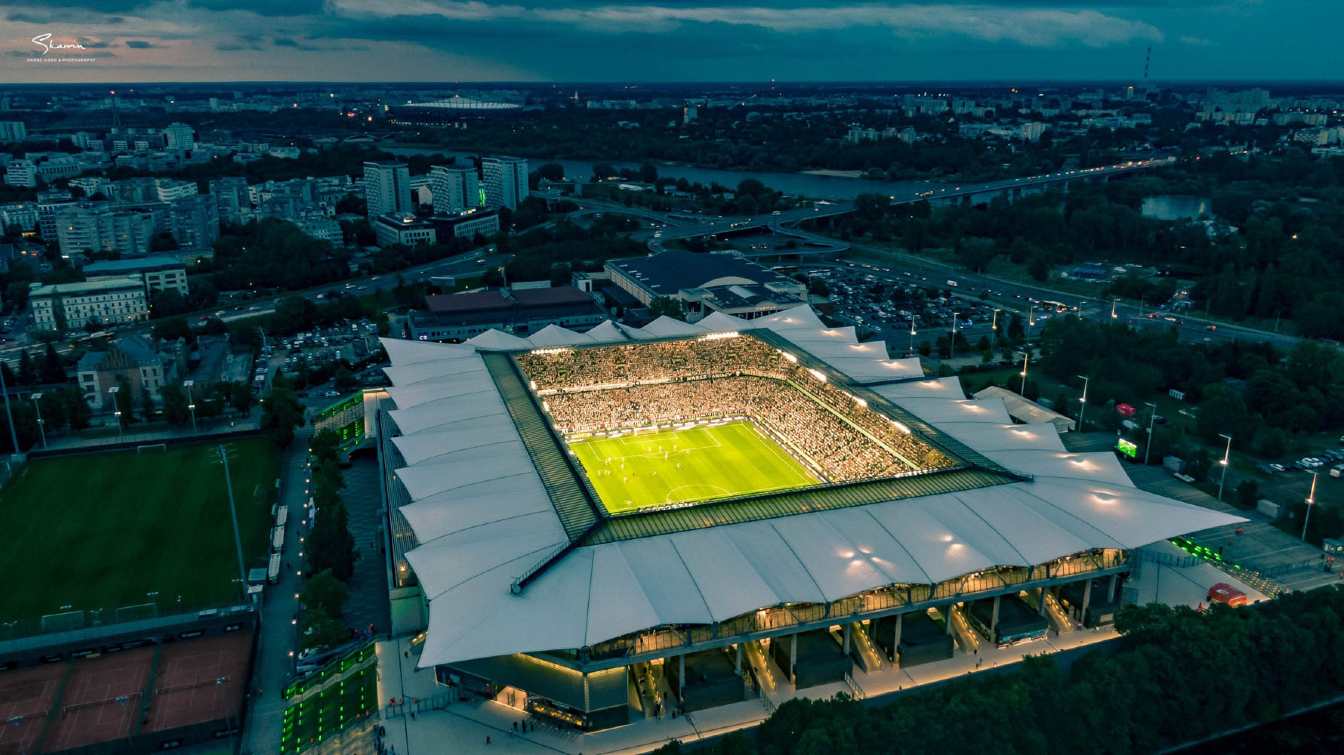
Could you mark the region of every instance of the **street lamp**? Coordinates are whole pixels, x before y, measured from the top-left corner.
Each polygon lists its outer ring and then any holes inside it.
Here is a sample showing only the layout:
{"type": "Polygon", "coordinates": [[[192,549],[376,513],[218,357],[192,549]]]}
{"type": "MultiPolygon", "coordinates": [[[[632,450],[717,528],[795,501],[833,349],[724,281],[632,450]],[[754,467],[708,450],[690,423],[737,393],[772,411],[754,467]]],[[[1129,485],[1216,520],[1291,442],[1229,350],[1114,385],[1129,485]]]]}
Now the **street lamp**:
{"type": "Polygon", "coordinates": [[[1031,328],[1033,327],[1035,322],[1034,315],[1034,301],[1029,304],[1029,309],[1027,321],[1026,336],[1026,340],[1029,340],[1031,328]]]}
{"type": "Polygon", "coordinates": [[[119,392],[119,386],[111,386],[108,391],[112,401],[117,425],[119,433],[119,440],[123,438],[124,434],[121,417],[122,417],[122,412],[117,401],[117,395],[119,392]]]}
{"type": "Polygon", "coordinates": [[[955,351],[957,331],[957,320],[960,313],[954,312],[953,314],[951,330],[951,340],[949,352],[951,356],[955,356],[955,351]]]}
{"type": "Polygon", "coordinates": [[[1024,350],[1023,353],[1023,366],[1020,374],[1021,378],[1020,395],[1025,396],[1025,384],[1028,376],[1029,358],[1029,352],[1024,350]]]}
{"type": "Polygon", "coordinates": [[[33,402],[41,441],[44,451],[47,447],[47,441],[45,436],[44,421],[41,415],[39,400],[45,395],[41,392],[34,392],[30,397],[33,402]]]}
{"type": "Polygon", "coordinates": [[[991,328],[992,332],[997,333],[997,316],[1001,310],[997,308],[993,310],[991,328]]]}
{"type": "Polygon", "coordinates": [[[1118,302],[1118,298],[1113,298],[1113,299],[1110,317],[1113,320],[1118,318],[1117,308],[1118,302]]]}
{"type": "Polygon", "coordinates": [[[192,398],[191,389],[194,385],[194,379],[183,380],[182,386],[186,389],[187,393],[188,408],[190,413],[193,431],[194,435],[197,431],[197,424],[195,411],[196,407],[192,398]]]}
{"type": "Polygon", "coordinates": [[[1080,401],[1080,406],[1078,424],[1078,428],[1080,432],[1084,430],[1084,417],[1086,406],[1089,378],[1083,375],[1076,375],[1085,383],[1080,401]]]}
{"type": "Polygon", "coordinates": [[[912,314],[910,326],[910,344],[909,353],[912,357],[916,353],[915,344],[915,337],[917,332],[916,327],[916,323],[913,315],[912,314]]]}
{"type": "Polygon", "coordinates": [[[1222,472],[1220,478],[1219,490],[1218,495],[1218,500],[1222,503],[1224,486],[1227,468],[1229,466],[1230,454],[1230,447],[1232,439],[1231,435],[1219,434],[1219,437],[1226,439],[1227,443],[1224,456],[1219,462],[1222,467],[1222,472]]]}
{"type": "Polygon", "coordinates": [[[1315,493],[1319,472],[1314,471],[1311,487],[1308,495],[1305,501],[1307,505],[1301,536],[1301,540],[1305,541],[1305,537],[1307,532],[1310,514],[1314,505],[1315,493]]]}
{"type": "Polygon", "coordinates": [[[1145,447],[1145,452],[1144,465],[1147,466],[1149,462],[1153,431],[1156,414],[1156,404],[1151,402],[1144,402],[1146,406],[1150,407],[1150,421],[1147,430],[1147,441],[1145,447]]]}

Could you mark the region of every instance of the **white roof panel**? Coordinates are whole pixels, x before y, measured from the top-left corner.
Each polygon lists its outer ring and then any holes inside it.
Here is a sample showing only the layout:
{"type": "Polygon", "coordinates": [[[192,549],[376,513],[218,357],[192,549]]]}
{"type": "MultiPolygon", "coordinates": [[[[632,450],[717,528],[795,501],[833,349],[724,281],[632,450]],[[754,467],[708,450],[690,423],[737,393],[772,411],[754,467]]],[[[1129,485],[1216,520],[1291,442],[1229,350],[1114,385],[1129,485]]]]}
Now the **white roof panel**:
{"type": "Polygon", "coordinates": [[[508,416],[497,414],[463,420],[449,425],[444,429],[427,430],[413,435],[392,437],[392,441],[408,465],[413,465],[443,455],[470,448],[493,446],[504,443],[515,443],[519,441],[518,433],[508,416]]]}
{"type": "Polygon", "coordinates": [[[761,607],[775,605],[785,601],[776,595],[759,572],[763,565],[755,563],[738,549],[736,545],[721,528],[710,528],[670,535],[690,574],[695,579],[715,621],[723,621],[761,607]],[[732,579],[725,579],[723,575],[732,575],[732,579]]]}
{"type": "Polygon", "coordinates": [[[665,538],[642,538],[617,544],[649,601],[657,610],[661,623],[710,623],[714,620],[705,599],[672,540],[665,538]]]}
{"type": "Polygon", "coordinates": [[[554,324],[549,324],[529,337],[529,341],[536,347],[554,347],[596,343],[595,339],[585,334],[576,332],[554,324]]]}
{"type": "Polygon", "coordinates": [[[391,363],[400,366],[407,366],[423,362],[472,357],[476,355],[476,350],[470,346],[458,344],[445,344],[402,339],[380,338],[380,343],[387,352],[391,363]]]}
{"type": "Polygon", "coordinates": [[[554,512],[552,503],[537,475],[532,471],[448,489],[403,506],[399,510],[413,530],[419,543],[427,543],[439,537],[492,522],[510,519],[528,514],[554,512]]]}
{"type": "Polygon", "coordinates": [[[428,429],[438,429],[445,425],[467,419],[505,413],[506,409],[498,392],[482,394],[469,402],[450,397],[431,401],[416,405],[413,409],[401,409],[390,411],[389,415],[404,434],[411,434],[428,429]]]}

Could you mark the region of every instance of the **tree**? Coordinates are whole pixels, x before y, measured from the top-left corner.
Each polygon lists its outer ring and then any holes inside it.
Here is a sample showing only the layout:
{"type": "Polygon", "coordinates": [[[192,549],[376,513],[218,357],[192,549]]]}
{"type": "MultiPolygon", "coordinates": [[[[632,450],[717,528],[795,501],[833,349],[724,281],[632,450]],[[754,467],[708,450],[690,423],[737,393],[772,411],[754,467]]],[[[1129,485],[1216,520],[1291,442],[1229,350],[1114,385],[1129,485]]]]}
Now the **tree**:
{"type": "Polygon", "coordinates": [[[185,392],[181,386],[176,384],[167,384],[162,387],[160,392],[163,403],[163,410],[166,421],[173,425],[184,425],[190,420],[190,412],[185,392]]]}
{"type": "Polygon", "coordinates": [[[1236,500],[1239,505],[1244,508],[1254,508],[1260,496],[1259,483],[1254,480],[1248,479],[1240,482],[1236,487],[1236,500]]]}
{"type": "Polygon", "coordinates": [[[310,571],[330,570],[333,575],[346,583],[353,577],[354,563],[358,556],[353,538],[348,529],[348,513],[343,503],[338,501],[333,505],[319,508],[314,526],[306,541],[310,571]]]}
{"type": "Polygon", "coordinates": [[[31,354],[26,350],[20,352],[19,366],[16,378],[19,385],[23,385],[27,386],[36,384],[38,379],[37,373],[33,364],[31,354]]]}
{"type": "Polygon", "coordinates": [[[155,405],[151,394],[148,388],[142,385],[139,399],[139,404],[141,412],[141,416],[145,422],[153,421],[155,412],[155,405]]]}
{"type": "Polygon", "coordinates": [[[544,178],[551,181],[560,181],[564,179],[565,173],[563,165],[553,162],[550,162],[540,165],[537,171],[540,177],[544,178]]]}
{"type": "Polygon", "coordinates": [[[41,382],[48,385],[64,383],[67,378],[63,363],[53,344],[49,342],[47,344],[40,372],[41,382]]]}
{"type": "Polygon", "coordinates": [[[301,593],[300,602],[306,610],[314,611],[326,616],[339,619],[348,596],[348,587],[334,576],[330,570],[324,570],[314,574],[308,578],[301,593]]]}
{"type": "Polygon", "coordinates": [[[92,413],[87,401],[82,391],[77,388],[69,388],[61,393],[68,425],[73,430],[80,430],[89,427],[92,413]]]}
{"type": "Polygon", "coordinates": [[[263,409],[261,427],[270,431],[275,442],[281,447],[288,447],[293,440],[295,429],[303,424],[304,420],[302,407],[288,383],[281,376],[277,376],[273,382],[271,391],[262,402],[263,409]]]}

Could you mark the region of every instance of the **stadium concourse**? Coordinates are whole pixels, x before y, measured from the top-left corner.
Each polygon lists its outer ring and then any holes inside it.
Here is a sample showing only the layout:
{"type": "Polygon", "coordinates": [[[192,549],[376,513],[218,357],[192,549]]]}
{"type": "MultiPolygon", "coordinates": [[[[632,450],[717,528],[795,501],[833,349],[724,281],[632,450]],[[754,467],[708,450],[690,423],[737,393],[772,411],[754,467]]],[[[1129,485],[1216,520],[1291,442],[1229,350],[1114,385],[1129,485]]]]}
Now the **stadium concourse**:
{"type": "Polygon", "coordinates": [[[749,321],[716,314],[693,324],[663,317],[640,329],[604,322],[584,334],[551,326],[527,338],[491,331],[458,345],[384,339],[392,384],[376,417],[393,536],[394,626],[419,652],[417,667],[433,670],[434,690],[452,700],[487,699],[549,724],[594,733],[687,712],[703,719],[740,705],[766,706],[804,689],[857,691],[854,677],[884,669],[934,668],[962,648],[1007,648],[1046,640],[1050,631],[1108,624],[1146,545],[1240,519],[1137,490],[1113,453],[1068,453],[1052,424],[1013,424],[1000,400],[967,400],[957,378],[926,379],[918,359],[891,359],[882,342],[859,343],[852,328],[829,328],[805,306],[749,321]],[[722,420],[750,421],[820,479],[809,487],[609,512],[567,443],[722,420]]]}

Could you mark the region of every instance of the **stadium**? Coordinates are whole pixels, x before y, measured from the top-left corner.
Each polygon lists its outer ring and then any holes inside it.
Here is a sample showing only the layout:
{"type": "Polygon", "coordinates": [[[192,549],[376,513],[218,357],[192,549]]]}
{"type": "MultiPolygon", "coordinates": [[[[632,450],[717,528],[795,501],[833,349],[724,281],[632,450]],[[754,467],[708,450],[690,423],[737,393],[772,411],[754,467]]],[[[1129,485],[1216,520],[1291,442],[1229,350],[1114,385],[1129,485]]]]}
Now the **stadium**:
{"type": "Polygon", "coordinates": [[[663,317],[640,329],[604,323],[583,334],[551,325],[527,338],[491,331],[458,345],[385,339],[392,385],[375,418],[393,539],[394,622],[402,632],[424,628],[419,665],[460,696],[486,697],[579,730],[602,730],[672,711],[702,711],[792,689],[845,689],[854,670],[914,666],[952,656],[958,631],[1004,646],[1042,638],[1051,613],[1068,612],[1088,626],[1108,621],[1141,545],[1238,520],[1135,489],[1113,453],[1068,453],[1052,424],[1012,424],[1001,401],[966,400],[957,378],[927,379],[917,359],[891,359],[883,342],[858,342],[853,328],[829,328],[806,306],[748,321],[716,313],[694,324],[663,317]]]}

